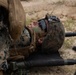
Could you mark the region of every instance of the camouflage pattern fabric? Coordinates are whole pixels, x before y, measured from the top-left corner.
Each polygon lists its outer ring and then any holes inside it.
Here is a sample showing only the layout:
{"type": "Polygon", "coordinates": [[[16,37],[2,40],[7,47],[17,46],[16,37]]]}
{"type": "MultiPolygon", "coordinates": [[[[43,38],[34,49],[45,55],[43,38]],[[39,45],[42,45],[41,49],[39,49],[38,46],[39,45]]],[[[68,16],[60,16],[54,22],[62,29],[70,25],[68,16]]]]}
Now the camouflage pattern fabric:
{"type": "Polygon", "coordinates": [[[9,58],[9,45],[10,41],[8,36],[6,32],[2,30],[0,30],[0,69],[5,70],[8,68],[7,61],[8,56],[9,58]],[[4,68],[4,66],[5,66],[5,67],[4,68]]]}
{"type": "Polygon", "coordinates": [[[15,41],[20,38],[20,36],[23,30],[25,22],[25,15],[24,17],[25,13],[21,4],[20,0],[0,0],[0,10],[2,11],[3,9],[4,13],[3,14],[2,14],[0,12],[0,69],[1,69],[5,70],[8,66],[7,65],[7,59],[9,56],[9,45],[10,47],[9,41],[10,43],[9,32],[11,37],[14,41],[15,41]],[[2,17],[3,15],[4,14],[6,16],[4,17],[2,18],[4,19],[1,19],[1,15],[2,17]],[[9,14],[5,14],[7,13],[9,12],[9,14]],[[5,11],[6,10],[8,11],[5,11]]]}
{"type": "Polygon", "coordinates": [[[8,66],[7,65],[7,59],[9,56],[9,50],[10,42],[10,38],[8,28],[8,19],[5,18],[9,18],[7,16],[8,14],[6,8],[0,6],[0,69],[5,70],[6,70],[8,66]]]}

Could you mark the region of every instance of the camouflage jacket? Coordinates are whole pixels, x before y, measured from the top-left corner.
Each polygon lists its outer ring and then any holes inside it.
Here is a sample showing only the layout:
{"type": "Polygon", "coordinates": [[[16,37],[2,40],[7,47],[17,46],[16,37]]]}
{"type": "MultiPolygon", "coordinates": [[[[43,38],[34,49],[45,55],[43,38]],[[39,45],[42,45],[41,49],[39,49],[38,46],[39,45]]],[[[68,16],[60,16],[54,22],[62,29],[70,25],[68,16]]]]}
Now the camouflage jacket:
{"type": "Polygon", "coordinates": [[[6,63],[7,63],[7,59],[9,56],[9,48],[10,44],[9,43],[12,38],[14,41],[15,41],[20,38],[22,32],[24,27],[25,21],[25,15],[24,17],[25,14],[22,6],[20,2],[20,0],[0,0],[0,69],[3,69],[4,70],[8,67],[6,63]],[[9,33],[10,35],[11,38],[9,38],[9,33]]]}

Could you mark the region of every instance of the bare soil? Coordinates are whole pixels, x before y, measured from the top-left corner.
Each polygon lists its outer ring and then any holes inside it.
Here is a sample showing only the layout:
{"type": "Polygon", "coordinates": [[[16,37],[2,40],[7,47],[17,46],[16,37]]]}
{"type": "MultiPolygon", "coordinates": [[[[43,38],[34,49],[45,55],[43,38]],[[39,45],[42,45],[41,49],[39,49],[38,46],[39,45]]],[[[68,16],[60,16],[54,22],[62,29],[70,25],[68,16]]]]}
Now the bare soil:
{"type": "MultiPolygon", "coordinates": [[[[75,29],[76,23],[76,0],[31,0],[27,2],[25,1],[23,1],[21,2],[24,8],[26,14],[26,18],[27,22],[31,22],[31,20],[36,20],[42,18],[48,13],[51,15],[54,15],[59,17],[63,24],[65,28],[66,33],[67,31],[71,31],[76,32],[76,27],[75,29]]],[[[76,70],[76,65],[72,65],[74,66],[65,66],[49,67],[44,67],[34,68],[30,70],[29,75],[74,75],[74,74],[76,70]]],[[[71,37],[73,38],[65,38],[65,41],[61,49],[59,51],[62,58],[63,56],[63,59],[76,59],[76,52],[71,49],[73,48],[71,47],[76,46],[76,37],[71,37]]]]}

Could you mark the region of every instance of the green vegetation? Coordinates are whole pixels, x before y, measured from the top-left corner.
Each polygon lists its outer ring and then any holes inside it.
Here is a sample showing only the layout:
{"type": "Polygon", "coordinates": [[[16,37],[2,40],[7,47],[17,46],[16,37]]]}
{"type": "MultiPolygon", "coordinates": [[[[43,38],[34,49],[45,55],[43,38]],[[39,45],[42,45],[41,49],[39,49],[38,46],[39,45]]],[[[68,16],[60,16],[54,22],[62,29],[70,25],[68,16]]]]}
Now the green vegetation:
{"type": "Polygon", "coordinates": [[[64,27],[65,27],[67,31],[74,31],[75,29],[75,24],[76,26],[75,20],[73,20],[70,18],[64,22],[64,27]]]}
{"type": "Polygon", "coordinates": [[[60,5],[64,4],[65,1],[64,0],[60,1],[61,0],[58,1],[54,4],[60,5]]]}
{"type": "Polygon", "coordinates": [[[29,25],[30,24],[32,20],[27,18],[26,21],[26,25],[29,25]]]}
{"type": "Polygon", "coordinates": [[[72,46],[74,42],[74,38],[69,38],[71,39],[68,38],[66,39],[65,39],[63,47],[64,49],[68,48],[72,48],[72,46]]]}
{"type": "MultiPolygon", "coordinates": [[[[69,32],[75,32],[76,30],[75,31],[76,27],[75,29],[76,23],[76,21],[71,19],[72,18],[68,18],[64,23],[65,32],[71,31],[69,32]]],[[[68,37],[70,38],[65,38],[64,44],[63,47],[64,49],[68,48],[72,48],[73,45],[76,39],[76,37],[70,37],[72,38],[68,37]]]]}

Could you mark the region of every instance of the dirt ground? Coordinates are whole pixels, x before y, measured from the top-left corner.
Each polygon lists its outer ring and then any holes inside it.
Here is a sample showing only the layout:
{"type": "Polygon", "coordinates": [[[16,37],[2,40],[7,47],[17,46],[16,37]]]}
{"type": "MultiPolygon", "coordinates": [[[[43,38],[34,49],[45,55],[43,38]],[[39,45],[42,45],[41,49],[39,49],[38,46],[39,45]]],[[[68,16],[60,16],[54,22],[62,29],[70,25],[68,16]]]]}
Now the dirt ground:
{"type": "MultiPolygon", "coordinates": [[[[76,32],[76,26],[75,28],[76,24],[76,0],[28,0],[30,1],[25,2],[27,1],[22,1],[22,4],[24,8],[26,15],[26,21],[28,25],[31,21],[36,20],[42,18],[48,13],[51,15],[54,15],[59,17],[63,24],[65,28],[66,33],[67,31],[71,31],[76,32]]],[[[29,75],[74,75],[74,74],[76,70],[76,65],[72,65],[74,66],[65,66],[49,67],[44,67],[34,68],[30,70],[29,75]]],[[[76,59],[76,52],[71,49],[73,48],[71,47],[76,46],[76,37],[71,37],[73,38],[65,38],[65,39],[64,43],[62,47],[59,51],[62,58],[63,57],[65,59],[76,59]]]]}

